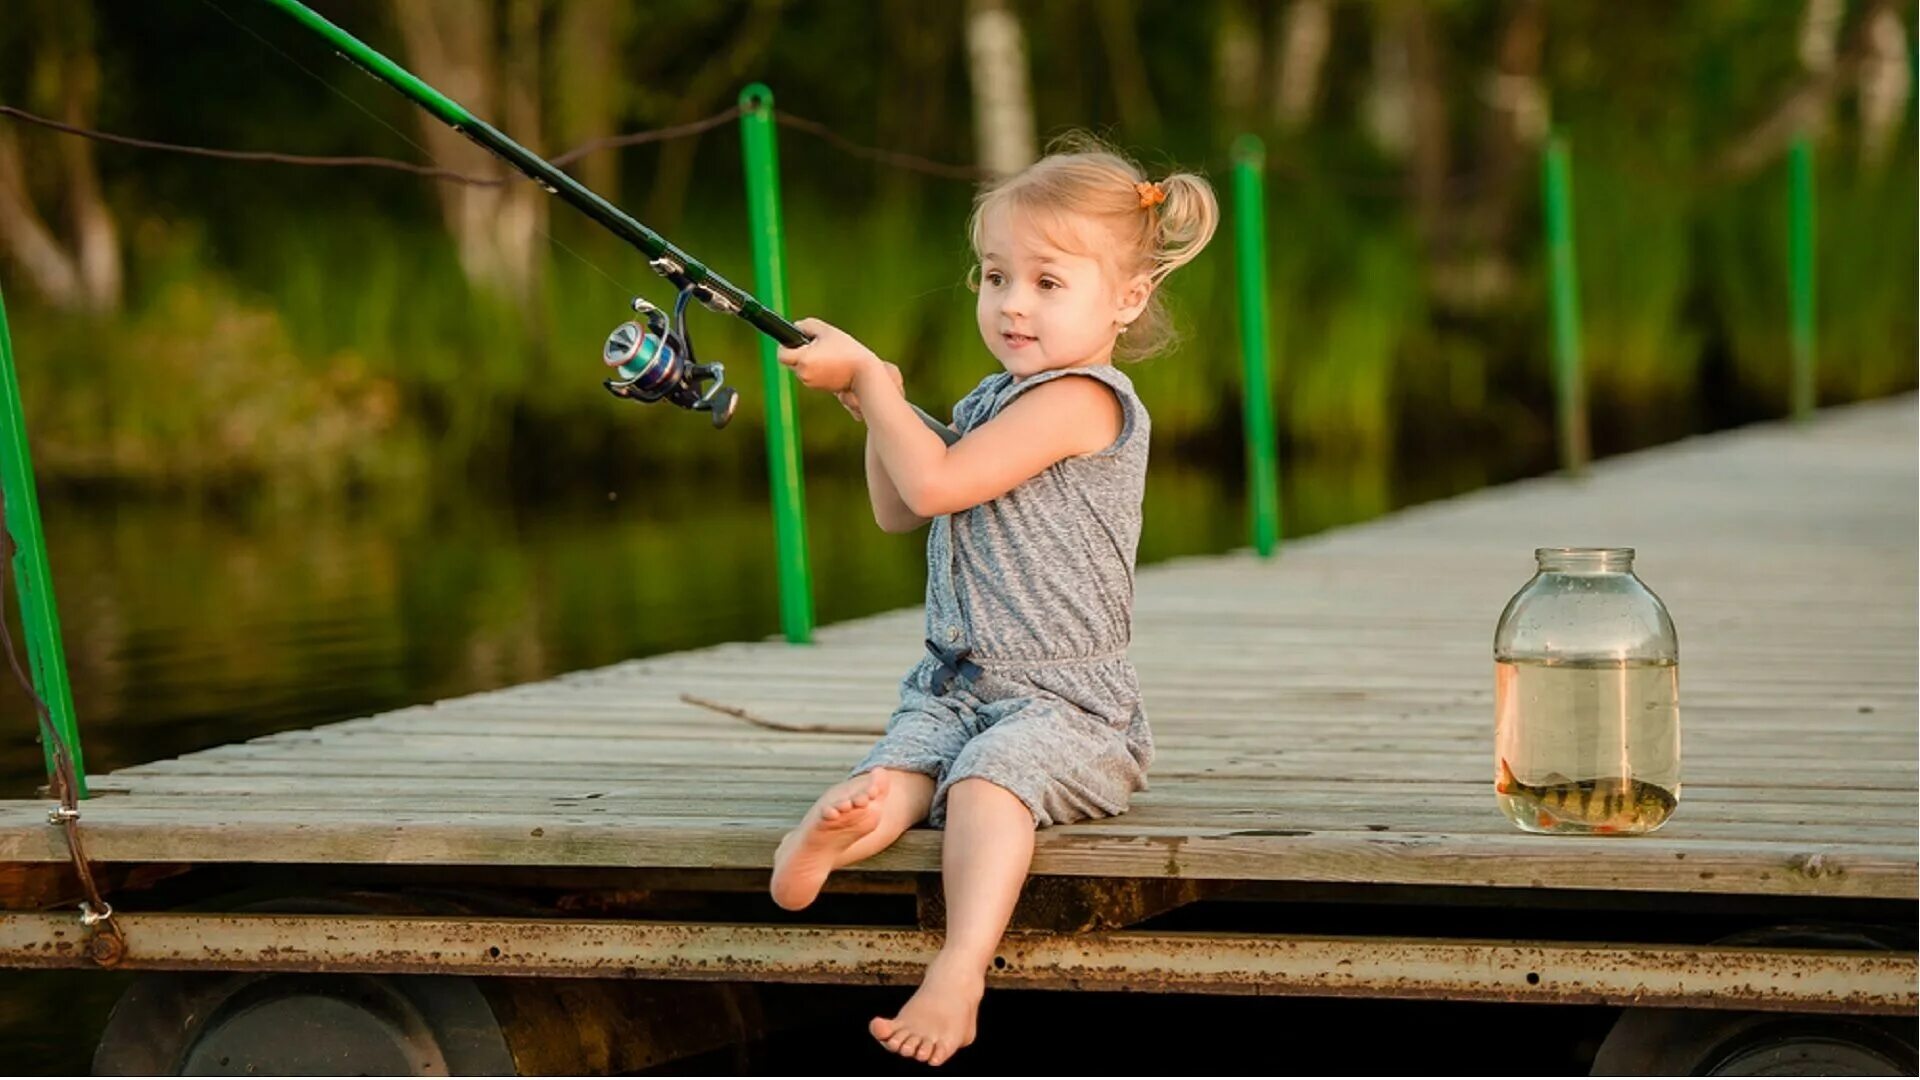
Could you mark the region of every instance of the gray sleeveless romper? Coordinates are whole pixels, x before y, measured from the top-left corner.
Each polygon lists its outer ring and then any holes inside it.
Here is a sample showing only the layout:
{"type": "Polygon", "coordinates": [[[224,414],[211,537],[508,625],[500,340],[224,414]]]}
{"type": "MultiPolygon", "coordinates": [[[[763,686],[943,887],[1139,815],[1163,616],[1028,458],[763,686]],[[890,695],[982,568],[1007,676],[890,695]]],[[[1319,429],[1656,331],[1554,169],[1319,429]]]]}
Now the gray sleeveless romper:
{"type": "Polygon", "coordinates": [[[959,780],[977,776],[1016,794],[1042,826],[1123,813],[1133,791],[1141,789],[1154,751],[1134,668],[1125,655],[1130,640],[1134,564],[1140,528],[1150,429],[1147,412],[1127,377],[1108,365],[1045,371],[1018,381],[1004,370],[986,378],[954,407],[954,427],[963,435],[984,424],[1020,394],[1057,377],[1092,377],[1111,387],[1123,406],[1123,429],[1113,444],[1100,451],[1062,460],[999,498],[932,521],[927,542],[926,655],[902,680],[900,704],[881,739],[853,773],[884,767],[930,775],[937,784],[928,824],[943,826],[948,789],[959,780]]]}

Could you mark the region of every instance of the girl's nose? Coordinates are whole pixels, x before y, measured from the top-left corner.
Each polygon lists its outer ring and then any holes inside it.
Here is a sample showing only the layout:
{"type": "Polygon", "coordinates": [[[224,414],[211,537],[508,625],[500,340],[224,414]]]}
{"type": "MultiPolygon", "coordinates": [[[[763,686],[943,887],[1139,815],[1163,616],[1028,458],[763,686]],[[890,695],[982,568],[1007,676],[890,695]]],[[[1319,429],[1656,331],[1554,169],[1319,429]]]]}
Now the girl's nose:
{"type": "Polygon", "coordinates": [[[1024,288],[1016,286],[1004,290],[1001,306],[1002,313],[1008,315],[1015,315],[1024,314],[1028,306],[1028,299],[1027,292],[1024,288]]]}

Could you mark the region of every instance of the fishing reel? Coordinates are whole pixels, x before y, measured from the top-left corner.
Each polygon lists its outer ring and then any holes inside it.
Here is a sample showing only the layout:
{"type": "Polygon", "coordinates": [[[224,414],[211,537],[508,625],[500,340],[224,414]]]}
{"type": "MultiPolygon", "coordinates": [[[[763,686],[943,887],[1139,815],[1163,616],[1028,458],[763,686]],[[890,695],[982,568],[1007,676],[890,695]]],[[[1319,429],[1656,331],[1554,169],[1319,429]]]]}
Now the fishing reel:
{"type": "Polygon", "coordinates": [[[702,364],[697,361],[684,314],[690,298],[711,305],[710,294],[701,285],[682,284],[670,315],[643,298],[635,298],[631,305],[642,321],[627,321],[614,329],[603,346],[603,361],[615,374],[603,383],[613,395],[642,403],[665,400],[684,409],[710,412],[715,429],[726,426],[738,406],[738,392],[724,384],[724,366],[720,363],[702,364]]]}

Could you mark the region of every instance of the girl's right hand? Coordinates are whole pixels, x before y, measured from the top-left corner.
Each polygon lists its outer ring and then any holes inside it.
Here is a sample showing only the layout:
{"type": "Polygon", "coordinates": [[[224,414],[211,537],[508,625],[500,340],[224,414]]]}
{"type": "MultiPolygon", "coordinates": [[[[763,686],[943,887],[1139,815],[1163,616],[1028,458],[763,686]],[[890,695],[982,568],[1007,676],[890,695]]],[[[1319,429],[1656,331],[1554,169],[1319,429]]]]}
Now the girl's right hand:
{"type": "MultiPolygon", "coordinates": [[[[864,422],[864,418],[857,395],[850,389],[836,392],[835,396],[839,401],[855,419],[864,422]]],[[[882,365],[887,372],[896,390],[903,392],[903,376],[896,364],[882,361],[882,365]]]]}
{"type": "Polygon", "coordinates": [[[804,318],[793,324],[809,340],[798,346],[782,346],[775,351],[778,362],[793,372],[803,386],[835,394],[852,389],[859,374],[871,365],[884,362],[868,347],[842,330],[816,318],[804,318]]]}

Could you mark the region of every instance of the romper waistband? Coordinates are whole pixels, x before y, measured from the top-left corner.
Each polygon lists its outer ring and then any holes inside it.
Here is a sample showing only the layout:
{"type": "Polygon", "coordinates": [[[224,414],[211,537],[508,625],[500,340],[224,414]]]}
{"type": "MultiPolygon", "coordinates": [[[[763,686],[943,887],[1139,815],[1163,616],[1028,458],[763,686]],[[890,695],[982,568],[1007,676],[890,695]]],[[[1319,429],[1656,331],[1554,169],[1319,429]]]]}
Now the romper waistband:
{"type": "Polygon", "coordinates": [[[1017,668],[1059,668],[1090,665],[1126,659],[1129,646],[1123,645],[1116,649],[1082,656],[1025,658],[1021,657],[997,657],[974,652],[968,657],[983,666],[1017,668]]]}

